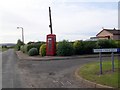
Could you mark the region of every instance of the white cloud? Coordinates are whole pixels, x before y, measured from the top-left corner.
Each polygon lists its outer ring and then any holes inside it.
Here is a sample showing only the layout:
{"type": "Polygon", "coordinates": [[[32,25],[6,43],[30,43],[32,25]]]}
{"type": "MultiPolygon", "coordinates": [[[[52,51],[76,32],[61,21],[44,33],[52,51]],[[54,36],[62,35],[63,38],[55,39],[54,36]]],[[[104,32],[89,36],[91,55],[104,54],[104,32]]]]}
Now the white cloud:
{"type": "MultiPolygon", "coordinates": [[[[17,39],[21,38],[21,29],[17,30],[18,25],[19,26],[24,28],[25,38],[25,40],[26,42],[31,41],[46,40],[46,35],[50,33],[49,24],[49,20],[48,7],[51,6],[52,11],[53,31],[57,36],[57,41],[65,39],[71,40],[82,39],[87,39],[94,35],[94,36],[100,31],[102,27],[107,28],[113,28],[118,26],[117,22],[118,18],[118,16],[117,9],[107,8],[100,7],[90,6],[79,4],[80,2],[76,5],[76,3],[65,3],[69,1],[67,0],[57,0],[59,1],[51,0],[3,0],[1,4],[0,2],[0,12],[1,17],[0,28],[3,30],[0,30],[1,35],[0,37],[2,37],[2,42],[0,39],[0,43],[3,42],[15,42],[18,40],[17,39]],[[9,37],[9,41],[8,39],[9,37]]],[[[70,0],[70,2],[73,2],[73,1],[74,0],[70,0]]],[[[74,2],[78,2],[77,0],[74,2]]]]}

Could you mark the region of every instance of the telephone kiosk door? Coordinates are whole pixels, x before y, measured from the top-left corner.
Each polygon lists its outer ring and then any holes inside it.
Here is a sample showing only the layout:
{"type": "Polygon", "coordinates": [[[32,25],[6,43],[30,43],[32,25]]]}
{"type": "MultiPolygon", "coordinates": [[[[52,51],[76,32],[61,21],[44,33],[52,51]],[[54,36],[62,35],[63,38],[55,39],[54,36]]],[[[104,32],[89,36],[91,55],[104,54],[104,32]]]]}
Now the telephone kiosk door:
{"type": "Polygon", "coordinates": [[[47,40],[46,51],[46,55],[49,56],[54,56],[56,53],[56,35],[52,34],[48,34],[50,35],[47,35],[47,40]]]}

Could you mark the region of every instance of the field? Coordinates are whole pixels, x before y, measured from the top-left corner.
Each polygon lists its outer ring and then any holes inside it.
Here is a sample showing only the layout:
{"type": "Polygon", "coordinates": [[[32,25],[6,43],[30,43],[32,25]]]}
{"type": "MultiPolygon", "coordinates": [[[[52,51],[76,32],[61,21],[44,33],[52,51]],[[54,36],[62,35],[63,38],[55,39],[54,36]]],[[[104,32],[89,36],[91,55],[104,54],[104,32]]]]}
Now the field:
{"type": "Polygon", "coordinates": [[[15,48],[13,47],[2,48],[0,45],[0,51],[2,52],[7,50],[10,49],[15,48]]]}

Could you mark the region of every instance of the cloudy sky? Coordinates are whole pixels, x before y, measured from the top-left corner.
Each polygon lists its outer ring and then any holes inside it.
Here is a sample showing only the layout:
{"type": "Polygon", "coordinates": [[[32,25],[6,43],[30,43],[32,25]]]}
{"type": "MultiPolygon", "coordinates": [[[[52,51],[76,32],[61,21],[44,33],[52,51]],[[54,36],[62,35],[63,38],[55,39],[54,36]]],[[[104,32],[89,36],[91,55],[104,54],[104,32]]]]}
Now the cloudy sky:
{"type": "Polygon", "coordinates": [[[0,5],[0,43],[16,43],[18,39],[21,39],[21,34],[22,30],[21,29],[17,29],[17,27],[23,27],[24,29],[25,42],[34,41],[46,41],[46,35],[50,33],[49,22],[49,13],[48,11],[50,5],[52,12],[52,14],[53,32],[57,37],[57,41],[60,41],[64,39],[71,41],[76,40],[84,40],[88,39],[93,36],[95,36],[100,30],[101,32],[102,27],[110,29],[117,28],[118,26],[118,0],[69,0],[1,0],[0,5]]]}

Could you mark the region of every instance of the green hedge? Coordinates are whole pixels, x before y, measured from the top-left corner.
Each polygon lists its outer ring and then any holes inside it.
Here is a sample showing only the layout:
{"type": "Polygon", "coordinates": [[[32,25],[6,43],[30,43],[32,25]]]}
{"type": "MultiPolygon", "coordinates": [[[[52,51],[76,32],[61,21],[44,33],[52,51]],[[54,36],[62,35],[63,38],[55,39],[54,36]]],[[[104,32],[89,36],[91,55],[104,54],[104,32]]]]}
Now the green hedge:
{"type": "Polygon", "coordinates": [[[102,48],[115,48],[120,47],[120,41],[109,40],[105,40],[91,41],[80,41],[78,40],[74,42],[70,42],[66,40],[61,41],[63,42],[58,42],[57,48],[56,52],[57,50],[57,55],[62,56],[67,56],[75,54],[75,55],[86,54],[93,54],[93,49],[102,48]],[[72,45],[73,43],[73,47],[72,45]]]}
{"type": "Polygon", "coordinates": [[[73,55],[73,47],[72,43],[68,42],[70,41],[64,40],[60,42],[58,42],[57,51],[57,55],[60,56],[68,56],[73,55]]]}
{"type": "Polygon", "coordinates": [[[74,54],[77,55],[81,54],[83,50],[82,51],[83,47],[83,42],[78,40],[74,42],[73,45],[74,50],[74,54]]]}
{"type": "Polygon", "coordinates": [[[117,46],[116,42],[115,41],[110,39],[111,40],[98,40],[96,44],[98,48],[116,48],[117,46]]]}
{"type": "Polygon", "coordinates": [[[120,48],[120,40],[116,40],[118,41],[115,41],[117,48],[120,48]]]}
{"type": "MultiPolygon", "coordinates": [[[[67,56],[74,55],[89,54],[93,54],[93,49],[102,48],[120,48],[120,41],[109,40],[105,40],[91,41],[80,41],[78,40],[74,42],[70,42],[67,40],[62,40],[64,41],[57,42],[56,47],[56,54],[59,56],[67,56]]],[[[17,49],[19,50],[19,49],[23,52],[27,53],[28,55],[28,51],[32,48],[37,48],[37,50],[41,56],[45,56],[46,54],[46,45],[42,43],[35,43],[34,42],[24,45],[22,45],[22,46],[18,44],[17,46],[16,44],[17,49]]]]}
{"type": "Polygon", "coordinates": [[[81,54],[93,54],[93,49],[97,48],[96,41],[84,41],[83,44],[82,50],[81,54]]]}
{"type": "Polygon", "coordinates": [[[96,41],[75,41],[73,45],[74,49],[74,51],[75,55],[82,54],[93,54],[93,49],[98,48],[117,48],[118,47],[119,49],[120,45],[120,41],[108,40],[100,40],[96,41]]]}

